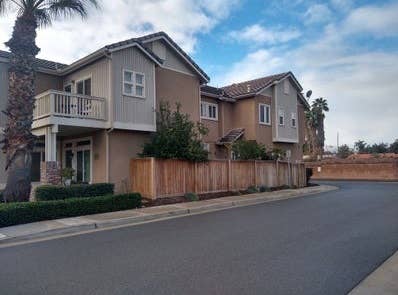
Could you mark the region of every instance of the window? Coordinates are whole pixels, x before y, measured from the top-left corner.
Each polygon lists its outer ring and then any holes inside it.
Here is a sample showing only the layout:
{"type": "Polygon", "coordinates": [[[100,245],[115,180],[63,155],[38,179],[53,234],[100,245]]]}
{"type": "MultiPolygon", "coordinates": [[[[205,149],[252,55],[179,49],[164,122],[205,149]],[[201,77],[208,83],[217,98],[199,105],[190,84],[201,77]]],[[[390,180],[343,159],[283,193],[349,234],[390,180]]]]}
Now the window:
{"type": "Polygon", "coordinates": [[[259,123],[262,124],[270,125],[271,121],[270,116],[270,106],[266,104],[259,104],[259,123]]]}
{"type": "Polygon", "coordinates": [[[278,113],[278,118],[280,127],[281,126],[285,125],[284,124],[285,113],[284,110],[280,109],[278,113]]]}
{"type": "Polygon", "coordinates": [[[139,97],[144,98],[145,96],[145,75],[142,73],[140,73],[128,70],[123,70],[123,95],[135,97],[139,97]]]}
{"type": "Polygon", "coordinates": [[[201,102],[201,117],[206,119],[217,120],[218,120],[218,105],[213,103],[203,102],[201,102]]]}
{"type": "Polygon", "coordinates": [[[297,113],[291,113],[291,126],[294,128],[296,128],[297,121],[296,114],[297,113]]]}
{"type": "Polygon", "coordinates": [[[90,96],[91,94],[91,78],[88,78],[88,79],[77,81],[76,86],[76,93],[78,94],[90,96]]]}
{"type": "Polygon", "coordinates": [[[205,151],[210,152],[210,144],[208,143],[202,143],[202,146],[205,151]]]}
{"type": "Polygon", "coordinates": [[[288,79],[285,79],[284,82],[284,87],[283,85],[284,89],[284,94],[288,95],[290,90],[290,84],[288,79]]]}
{"type": "Polygon", "coordinates": [[[64,86],[64,91],[70,93],[72,92],[72,85],[70,84],[64,86]]]}

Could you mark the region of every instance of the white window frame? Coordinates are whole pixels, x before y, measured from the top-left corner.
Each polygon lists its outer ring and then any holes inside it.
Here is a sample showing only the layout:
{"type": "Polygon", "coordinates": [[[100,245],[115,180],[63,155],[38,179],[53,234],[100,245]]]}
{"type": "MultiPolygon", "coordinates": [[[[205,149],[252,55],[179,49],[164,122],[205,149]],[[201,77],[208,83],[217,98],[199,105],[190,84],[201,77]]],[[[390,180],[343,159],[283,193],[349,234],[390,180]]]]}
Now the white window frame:
{"type": "Polygon", "coordinates": [[[285,95],[289,95],[290,89],[290,83],[287,77],[283,82],[285,83],[283,83],[284,93],[285,95]]]}
{"type": "Polygon", "coordinates": [[[260,103],[259,106],[259,124],[264,125],[271,125],[271,106],[268,104],[260,103]],[[262,106],[264,109],[264,121],[261,120],[261,110],[262,106]],[[268,122],[266,122],[267,114],[268,112],[268,122]]]}
{"type": "Polygon", "coordinates": [[[285,111],[283,109],[279,109],[278,112],[278,125],[281,126],[285,126],[285,111]],[[280,120],[281,116],[283,119],[283,123],[281,124],[280,120]]]}
{"type": "Polygon", "coordinates": [[[297,128],[297,114],[294,112],[292,112],[291,115],[291,127],[293,128],[297,128]],[[293,126],[293,119],[295,123],[293,126]]]}
{"type": "Polygon", "coordinates": [[[75,87],[72,87],[72,93],[80,95],[86,95],[84,94],[78,94],[77,92],[78,88],[78,84],[79,82],[83,82],[83,91],[85,94],[85,85],[84,81],[91,79],[90,87],[90,91],[91,95],[89,96],[92,96],[93,84],[92,85],[93,80],[92,79],[92,75],[89,76],[88,76],[81,78],[75,82],[75,87]],[[74,90],[74,93],[73,91],[74,90]]]}
{"type": "Polygon", "coordinates": [[[144,73],[130,70],[128,69],[123,69],[122,72],[122,92],[124,96],[132,97],[145,98],[146,96],[146,78],[144,73]],[[144,76],[143,77],[143,82],[142,84],[138,84],[136,80],[136,74],[144,76]],[[131,85],[132,87],[132,93],[126,93],[125,90],[125,84],[131,85]],[[126,71],[132,75],[132,81],[125,81],[125,75],[126,71]],[[136,91],[136,86],[142,87],[143,89],[142,95],[138,95],[136,91]]]}
{"type": "Polygon", "coordinates": [[[71,150],[73,154],[72,165],[72,169],[76,170],[75,171],[74,180],[76,180],[77,174],[76,176],[77,170],[77,153],[78,151],[87,149],[87,147],[89,147],[90,153],[90,179],[89,184],[93,183],[93,157],[94,159],[93,150],[93,138],[94,137],[90,136],[89,137],[85,137],[66,140],[65,139],[62,143],[61,155],[62,163],[62,167],[65,168],[66,162],[66,153],[64,153],[68,150],[71,150]],[[82,141],[90,141],[90,144],[88,145],[77,147],[77,143],[82,141]],[[67,147],[67,144],[73,144],[69,147],[67,147]]]}
{"type": "Polygon", "coordinates": [[[204,119],[216,121],[218,121],[218,104],[214,103],[207,102],[205,101],[201,101],[201,105],[200,112],[201,118],[204,119]],[[215,107],[215,117],[210,117],[209,111],[209,107],[215,107]],[[202,106],[204,106],[204,112],[202,115],[202,106]]]}
{"type": "Polygon", "coordinates": [[[66,92],[65,88],[69,86],[70,86],[71,90],[70,94],[71,93],[72,95],[73,91],[73,87],[72,83],[66,83],[68,84],[64,84],[63,87],[63,91],[66,92]]]}

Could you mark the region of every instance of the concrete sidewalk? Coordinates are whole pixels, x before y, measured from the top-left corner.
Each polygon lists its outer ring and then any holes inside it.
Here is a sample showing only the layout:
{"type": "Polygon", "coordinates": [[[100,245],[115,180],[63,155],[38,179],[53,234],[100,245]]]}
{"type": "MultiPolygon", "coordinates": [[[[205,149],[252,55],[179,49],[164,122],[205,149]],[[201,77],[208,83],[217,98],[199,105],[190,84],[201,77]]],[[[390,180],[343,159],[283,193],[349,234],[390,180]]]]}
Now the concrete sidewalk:
{"type": "Polygon", "coordinates": [[[398,293],[398,251],[394,255],[387,260],[378,268],[366,278],[355,288],[348,295],[397,295],[398,293]]]}
{"type": "Polygon", "coordinates": [[[46,221],[0,228],[0,246],[26,241],[59,236],[64,235],[119,226],[125,226],[172,217],[189,215],[231,208],[239,206],[244,206],[258,204],[272,201],[298,197],[308,195],[335,190],[338,188],[333,186],[322,185],[313,187],[298,189],[292,189],[270,192],[220,198],[194,202],[181,203],[170,205],[159,206],[107,213],[84,216],[46,221]]]}

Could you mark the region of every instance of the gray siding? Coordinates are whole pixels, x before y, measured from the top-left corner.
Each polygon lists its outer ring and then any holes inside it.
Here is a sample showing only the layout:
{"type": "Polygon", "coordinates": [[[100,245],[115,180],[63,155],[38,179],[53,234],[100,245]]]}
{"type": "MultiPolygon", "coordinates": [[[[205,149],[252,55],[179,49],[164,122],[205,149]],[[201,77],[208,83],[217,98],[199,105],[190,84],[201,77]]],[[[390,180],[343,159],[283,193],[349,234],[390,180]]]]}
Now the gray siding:
{"type": "Polygon", "coordinates": [[[284,82],[282,81],[275,86],[274,101],[276,102],[274,111],[275,117],[274,123],[275,125],[274,141],[281,142],[298,142],[298,119],[297,96],[297,91],[289,79],[289,86],[290,90],[288,95],[284,93],[284,82]],[[284,126],[279,126],[279,111],[281,108],[285,114],[285,122],[284,126]],[[291,127],[291,119],[292,113],[296,113],[296,128],[291,127]]]}
{"type": "MultiPolygon", "coordinates": [[[[78,81],[85,78],[90,77],[92,78],[92,96],[100,97],[109,99],[109,59],[103,58],[75,72],[64,77],[63,82],[63,86],[69,84],[73,81],[77,82],[78,81]]],[[[72,82],[72,87],[76,87],[75,86],[72,82]]]]}
{"type": "Polygon", "coordinates": [[[155,64],[145,55],[141,51],[135,47],[131,47],[126,49],[115,52],[112,55],[112,69],[113,85],[114,107],[114,122],[127,123],[138,127],[133,129],[140,130],[139,125],[155,128],[155,64]],[[123,79],[123,69],[139,72],[145,74],[145,98],[132,97],[123,95],[123,87],[122,83],[123,79]]]}
{"type": "Polygon", "coordinates": [[[190,66],[186,63],[180,55],[176,53],[174,49],[173,49],[167,44],[161,40],[157,40],[145,45],[148,47],[156,54],[163,59],[163,66],[167,68],[187,74],[196,76],[198,74],[192,70],[190,66]]]}

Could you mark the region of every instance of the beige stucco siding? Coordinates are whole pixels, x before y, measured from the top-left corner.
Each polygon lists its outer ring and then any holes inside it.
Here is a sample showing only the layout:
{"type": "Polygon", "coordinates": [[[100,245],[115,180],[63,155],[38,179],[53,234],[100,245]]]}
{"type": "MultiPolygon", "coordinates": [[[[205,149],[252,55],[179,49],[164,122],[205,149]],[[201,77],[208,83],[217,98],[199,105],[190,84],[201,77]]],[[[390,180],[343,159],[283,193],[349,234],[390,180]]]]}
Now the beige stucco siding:
{"type": "Polygon", "coordinates": [[[110,148],[109,153],[109,168],[110,182],[115,184],[115,187],[118,192],[122,192],[126,190],[126,184],[129,189],[129,171],[130,159],[137,157],[137,154],[142,152],[142,147],[145,142],[149,141],[150,137],[150,133],[143,132],[127,131],[115,130],[109,134],[109,144],[110,148]]]}
{"type": "Polygon", "coordinates": [[[62,90],[65,85],[71,84],[75,92],[76,90],[76,83],[80,80],[86,79],[91,77],[91,90],[92,96],[98,97],[105,98],[109,101],[109,62],[110,62],[108,58],[103,58],[98,60],[91,64],[86,66],[81,69],[66,76],[64,78],[62,82],[62,90]]]}
{"type": "Polygon", "coordinates": [[[246,99],[241,99],[236,102],[234,106],[232,121],[233,125],[233,128],[244,128],[245,130],[244,139],[249,140],[256,140],[256,134],[257,126],[256,124],[258,120],[256,120],[258,116],[256,116],[256,104],[254,98],[248,98],[246,99]]]}
{"type": "Polygon", "coordinates": [[[112,53],[112,60],[113,93],[114,99],[114,121],[129,124],[130,129],[141,130],[150,129],[155,130],[155,115],[154,111],[155,103],[155,64],[135,46],[112,53]],[[145,74],[145,97],[143,98],[127,96],[123,95],[123,71],[124,69],[145,74]]]}
{"type": "Polygon", "coordinates": [[[271,97],[263,96],[264,95],[259,95],[255,97],[256,106],[255,104],[256,109],[256,113],[257,117],[255,118],[256,122],[256,126],[257,142],[265,145],[268,147],[272,147],[272,143],[273,139],[272,134],[272,127],[274,115],[272,111],[273,107],[272,101],[271,97]],[[270,116],[271,124],[269,125],[260,124],[259,119],[259,108],[260,104],[266,104],[270,106],[270,116]]]}
{"type": "Polygon", "coordinates": [[[199,89],[200,83],[198,77],[193,76],[170,70],[158,67],[156,69],[156,84],[157,106],[157,110],[161,101],[168,102],[174,110],[176,102],[181,104],[181,111],[190,115],[191,120],[198,122],[200,119],[200,94],[199,89]]]}
{"type": "Polygon", "coordinates": [[[223,117],[222,119],[221,110],[221,103],[218,103],[217,99],[212,98],[208,97],[202,96],[201,101],[206,102],[212,103],[213,104],[217,104],[218,108],[218,120],[212,120],[204,118],[201,118],[201,121],[204,126],[208,129],[208,134],[203,137],[204,142],[209,143],[215,143],[221,136],[221,128],[223,117]]]}

